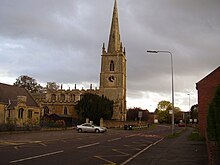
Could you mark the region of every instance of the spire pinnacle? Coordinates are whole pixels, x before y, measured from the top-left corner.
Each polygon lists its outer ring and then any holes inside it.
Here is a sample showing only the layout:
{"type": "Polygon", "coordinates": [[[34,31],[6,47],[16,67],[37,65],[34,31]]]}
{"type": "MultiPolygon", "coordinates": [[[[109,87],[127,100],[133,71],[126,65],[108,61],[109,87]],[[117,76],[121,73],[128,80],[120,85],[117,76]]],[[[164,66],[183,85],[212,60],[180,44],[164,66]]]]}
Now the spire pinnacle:
{"type": "Polygon", "coordinates": [[[108,47],[108,52],[111,53],[117,52],[120,51],[120,44],[121,46],[120,37],[119,26],[118,15],[117,4],[117,0],[115,0],[114,5],[112,20],[110,33],[108,47]]]}

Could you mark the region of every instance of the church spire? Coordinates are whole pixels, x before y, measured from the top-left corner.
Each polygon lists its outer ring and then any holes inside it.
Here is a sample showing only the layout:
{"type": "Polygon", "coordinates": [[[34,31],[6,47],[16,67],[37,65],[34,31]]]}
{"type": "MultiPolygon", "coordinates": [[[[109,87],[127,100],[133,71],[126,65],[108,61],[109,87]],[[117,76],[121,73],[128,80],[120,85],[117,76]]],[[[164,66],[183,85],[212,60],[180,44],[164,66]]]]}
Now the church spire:
{"type": "Polygon", "coordinates": [[[110,33],[108,47],[108,53],[112,53],[120,51],[121,42],[120,41],[119,23],[118,18],[117,2],[117,0],[115,0],[114,4],[114,8],[113,12],[112,21],[110,33]]]}

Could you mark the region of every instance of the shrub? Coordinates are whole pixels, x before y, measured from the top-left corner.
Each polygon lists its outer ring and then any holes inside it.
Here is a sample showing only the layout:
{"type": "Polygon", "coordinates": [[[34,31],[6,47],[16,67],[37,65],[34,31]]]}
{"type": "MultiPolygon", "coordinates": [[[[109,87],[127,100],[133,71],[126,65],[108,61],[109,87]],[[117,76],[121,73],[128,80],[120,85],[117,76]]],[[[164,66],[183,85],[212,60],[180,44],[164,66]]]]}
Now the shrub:
{"type": "Polygon", "coordinates": [[[213,140],[218,142],[219,145],[220,143],[220,84],[217,88],[213,99],[209,106],[208,114],[207,119],[207,131],[209,140],[213,140]]]}

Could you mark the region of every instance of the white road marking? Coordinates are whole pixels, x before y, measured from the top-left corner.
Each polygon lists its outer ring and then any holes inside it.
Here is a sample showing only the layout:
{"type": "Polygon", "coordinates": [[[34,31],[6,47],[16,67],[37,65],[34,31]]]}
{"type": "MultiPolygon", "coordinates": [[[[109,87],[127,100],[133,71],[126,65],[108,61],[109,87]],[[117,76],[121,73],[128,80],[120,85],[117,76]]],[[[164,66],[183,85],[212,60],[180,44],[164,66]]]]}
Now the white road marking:
{"type": "Polygon", "coordinates": [[[38,143],[43,146],[48,146],[44,143],[38,143]]]}
{"type": "Polygon", "coordinates": [[[26,143],[22,142],[6,142],[8,141],[4,142],[4,144],[11,145],[22,145],[26,143]]]}
{"type": "Polygon", "coordinates": [[[132,160],[145,151],[151,147],[155,145],[161,141],[165,139],[163,138],[162,138],[157,141],[151,144],[142,150],[140,151],[136,154],[131,157],[121,164],[121,165],[125,165],[126,164],[132,160]]]}
{"type": "Polygon", "coordinates": [[[117,141],[115,140],[120,140],[122,138],[116,138],[114,139],[108,140],[108,142],[117,141]]]}
{"type": "Polygon", "coordinates": [[[31,141],[28,143],[41,143],[43,141],[31,141]]]}
{"type": "Polygon", "coordinates": [[[136,134],[133,134],[125,136],[127,138],[136,136],[140,136],[142,134],[140,133],[136,134]]]}
{"type": "Polygon", "coordinates": [[[112,151],[122,154],[124,156],[129,156],[130,154],[120,151],[116,149],[112,149],[112,151]]]}
{"type": "Polygon", "coordinates": [[[45,154],[34,156],[25,158],[12,161],[8,162],[11,163],[9,164],[16,163],[28,160],[35,159],[48,156],[58,154],[64,152],[63,150],[59,151],[58,151],[45,154]]]}
{"type": "Polygon", "coordinates": [[[13,147],[17,150],[18,150],[18,146],[13,147]]]}
{"type": "Polygon", "coordinates": [[[94,143],[82,146],[76,147],[79,149],[92,146],[100,144],[99,142],[95,143],[94,143]]]}
{"type": "Polygon", "coordinates": [[[110,164],[111,165],[115,165],[117,164],[113,162],[103,158],[100,156],[94,156],[94,157],[104,161],[110,164]]]}

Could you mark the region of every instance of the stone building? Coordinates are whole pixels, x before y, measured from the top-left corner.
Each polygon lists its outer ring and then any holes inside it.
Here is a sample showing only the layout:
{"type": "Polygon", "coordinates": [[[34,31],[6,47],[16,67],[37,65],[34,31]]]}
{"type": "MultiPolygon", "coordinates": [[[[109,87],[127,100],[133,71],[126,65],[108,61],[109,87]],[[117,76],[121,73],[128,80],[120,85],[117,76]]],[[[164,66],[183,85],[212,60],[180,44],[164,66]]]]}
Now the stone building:
{"type": "Polygon", "coordinates": [[[41,115],[50,114],[60,114],[70,116],[72,116],[73,119],[77,117],[74,107],[76,104],[85,93],[91,93],[96,94],[101,96],[105,96],[109,99],[114,101],[113,115],[112,119],[123,121],[126,119],[126,56],[125,49],[122,45],[120,38],[118,15],[117,1],[115,0],[114,5],[112,20],[110,32],[108,45],[108,49],[106,50],[104,42],[102,48],[101,62],[100,83],[100,89],[94,89],[93,90],[91,86],[90,89],[86,90],[72,89],[74,90],[63,90],[62,88],[58,90],[47,90],[46,94],[39,96],[35,96],[36,99],[40,104],[43,110],[41,115]]]}
{"type": "Polygon", "coordinates": [[[55,90],[47,89],[46,93],[42,94],[41,95],[37,94],[34,95],[35,99],[41,106],[42,112],[42,116],[46,115],[50,115],[57,114],[60,116],[62,115],[62,118],[70,118],[70,116],[73,120],[74,121],[78,118],[76,113],[75,108],[74,108],[78,101],[82,98],[85,93],[88,93],[99,94],[99,90],[95,89],[91,89],[85,90],[84,89],[80,90],[75,88],[76,89],[69,90],[71,89],[65,90],[61,88],[62,89],[55,90]]]}
{"type": "Polygon", "coordinates": [[[105,48],[105,44],[103,44],[102,53],[101,67],[100,80],[100,95],[104,95],[105,96],[111,100],[113,100],[115,104],[114,107],[113,119],[115,119],[123,121],[126,119],[126,56],[125,47],[124,49],[120,39],[119,24],[117,5],[117,1],[115,0],[114,8],[113,12],[111,28],[109,37],[108,48],[106,52],[105,48]]]}
{"type": "Polygon", "coordinates": [[[15,122],[17,126],[22,126],[26,124],[39,124],[40,116],[40,108],[33,98],[28,92],[25,88],[21,88],[14,86],[9,85],[0,83],[0,124],[6,123],[9,120],[15,122]]]}
{"type": "Polygon", "coordinates": [[[214,96],[215,92],[217,86],[220,85],[220,66],[217,68],[212,72],[198,82],[196,84],[196,88],[198,91],[198,112],[199,128],[199,132],[204,138],[206,134],[207,124],[207,117],[209,105],[211,102],[214,96]]]}

